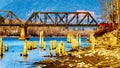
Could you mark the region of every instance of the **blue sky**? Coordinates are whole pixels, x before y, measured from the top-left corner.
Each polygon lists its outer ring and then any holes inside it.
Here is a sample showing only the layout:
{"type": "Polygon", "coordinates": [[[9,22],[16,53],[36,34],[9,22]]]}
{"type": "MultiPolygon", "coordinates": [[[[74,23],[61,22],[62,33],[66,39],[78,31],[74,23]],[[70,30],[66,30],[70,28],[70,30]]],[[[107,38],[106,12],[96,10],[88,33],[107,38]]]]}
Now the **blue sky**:
{"type": "Polygon", "coordinates": [[[33,11],[54,11],[52,12],[57,11],[64,11],[64,12],[68,11],[72,12],[70,11],[74,11],[74,12],[83,10],[86,11],[95,12],[93,13],[97,16],[101,16],[102,14],[101,6],[99,2],[99,0],[0,0],[0,9],[4,10],[4,9],[6,10],[10,10],[14,12],[15,14],[19,14],[21,12],[18,12],[18,10],[24,13],[20,14],[22,15],[17,15],[21,17],[24,15],[28,15],[27,14],[32,12],[33,11]],[[42,5],[42,6],[40,5],[41,3],[42,5]],[[35,4],[40,4],[38,5],[35,4]],[[19,6],[18,4],[19,2],[19,6]],[[57,5],[58,4],[60,5],[57,5]],[[66,4],[68,5],[65,5],[66,4]]]}
{"type": "Polygon", "coordinates": [[[8,4],[14,1],[12,0],[0,0],[0,9],[7,5],[8,4]]]}
{"type": "Polygon", "coordinates": [[[7,3],[6,4],[5,0],[1,0],[0,4],[0,8],[4,7],[7,3]]]}

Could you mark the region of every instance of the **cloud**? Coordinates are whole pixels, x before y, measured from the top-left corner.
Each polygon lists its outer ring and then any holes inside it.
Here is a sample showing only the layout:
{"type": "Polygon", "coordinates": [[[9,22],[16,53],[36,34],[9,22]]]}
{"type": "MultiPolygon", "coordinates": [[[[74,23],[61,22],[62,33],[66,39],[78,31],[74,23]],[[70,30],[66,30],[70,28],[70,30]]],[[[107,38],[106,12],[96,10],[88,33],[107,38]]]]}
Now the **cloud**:
{"type": "MultiPolygon", "coordinates": [[[[100,15],[96,15],[94,11],[84,10],[78,10],[75,12],[89,12],[93,17],[96,21],[100,22],[104,21],[100,18],[101,16],[100,15]]],[[[82,15],[81,16],[85,16],[83,15],[82,15]]],[[[82,18],[83,18],[84,17],[82,17],[82,18]]]]}
{"type": "MultiPolygon", "coordinates": [[[[95,14],[95,12],[86,10],[78,10],[75,12],[88,12],[92,15],[94,19],[98,18],[98,15],[95,14]]],[[[86,14],[79,14],[79,18],[82,19],[85,15],[86,14]]],[[[69,15],[69,19],[74,16],[74,14],[70,14],[72,15],[69,15]]]]}
{"type": "Polygon", "coordinates": [[[96,19],[98,17],[95,13],[95,12],[87,10],[78,10],[75,12],[89,12],[93,17],[94,18],[96,19]]]}
{"type": "MultiPolygon", "coordinates": [[[[86,10],[78,10],[75,12],[89,12],[97,22],[99,20],[98,17],[99,19],[98,15],[95,14],[95,12],[86,10]]],[[[87,14],[80,14],[78,15],[79,17],[79,22],[82,18],[83,20],[83,17],[87,14]]],[[[69,20],[72,19],[75,14],[70,14],[68,17],[69,20]]],[[[83,21],[83,23],[87,23],[87,16],[83,21]]],[[[75,17],[72,22],[76,22],[76,21],[75,17]]],[[[90,17],[90,22],[92,20],[90,17]]]]}
{"type": "Polygon", "coordinates": [[[27,13],[26,16],[28,17],[36,10],[33,9],[27,13]]]}

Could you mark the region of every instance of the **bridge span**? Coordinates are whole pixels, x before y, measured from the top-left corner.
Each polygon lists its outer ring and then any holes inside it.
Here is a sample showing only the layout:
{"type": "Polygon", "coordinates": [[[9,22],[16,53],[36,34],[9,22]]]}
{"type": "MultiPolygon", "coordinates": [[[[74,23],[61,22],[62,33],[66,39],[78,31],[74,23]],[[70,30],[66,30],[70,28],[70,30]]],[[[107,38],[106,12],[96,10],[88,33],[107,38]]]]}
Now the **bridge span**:
{"type": "Polygon", "coordinates": [[[21,20],[11,11],[6,11],[0,10],[0,16],[4,18],[4,21],[0,21],[0,26],[19,26],[21,29],[20,39],[26,39],[27,37],[27,27],[42,27],[49,26],[54,27],[58,26],[56,27],[71,26],[87,26],[89,27],[98,26],[98,23],[97,22],[89,12],[33,12],[31,16],[29,17],[27,21],[23,23],[22,20],[21,20]]]}

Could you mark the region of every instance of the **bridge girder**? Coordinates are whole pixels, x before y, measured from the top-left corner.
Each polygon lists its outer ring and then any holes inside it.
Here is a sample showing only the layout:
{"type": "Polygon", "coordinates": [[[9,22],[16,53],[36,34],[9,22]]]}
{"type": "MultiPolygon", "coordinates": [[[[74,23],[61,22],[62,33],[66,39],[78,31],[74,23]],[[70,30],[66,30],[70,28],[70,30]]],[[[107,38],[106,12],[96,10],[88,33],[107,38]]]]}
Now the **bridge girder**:
{"type": "Polygon", "coordinates": [[[12,11],[0,10],[0,14],[4,19],[4,23],[0,24],[1,26],[2,24],[5,25],[6,23],[9,24],[22,24],[22,22],[12,11]],[[6,22],[6,21],[7,21],[8,22],[6,22]],[[16,21],[17,21],[17,22],[16,23],[16,21]]]}
{"type": "Polygon", "coordinates": [[[58,26],[98,26],[98,23],[97,22],[92,16],[89,12],[33,12],[33,13],[28,19],[25,23],[21,23],[23,22],[11,11],[4,11],[0,10],[0,14],[1,12],[5,12],[7,14],[4,16],[2,16],[6,19],[4,20],[8,19],[9,23],[6,24],[5,22],[1,24],[0,25],[1,26],[18,26],[22,29],[20,30],[26,33],[22,34],[24,33],[21,33],[20,39],[28,39],[27,34],[27,27],[38,27],[51,26],[55,26],[53,27],[58,26]],[[12,23],[10,22],[14,20],[18,20],[19,23],[12,23]],[[13,16],[14,18],[14,19],[12,18],[13,16]],[[85,22],[86,20],[86,24],[85,22]],[[80,16],[81,15],[83,16],[80,16]]]}
{"type": "Polygon", "coordinates": [[[33,12],[33,13],[28,19],[25,23],[21,23],[23,22],[11,11],[8,11],[0,10],[0,13],[4,13],[2,12],[7,13],[3,16],[5,20],[8,19],[9,21],[9,23],[5,24],[7,23],[0,24],[0,26],[28,26],[26,27],[31,26],[36,26],[38,27],[41,26],[39,27],[44,26],[98,26],[98,23],[97,22],[92,16],[89,12],[33,12]],[[12,23],[13,20],[16,20],[20,23],[12,23]]]}
{"type": "Polygon", "coordinates": [[[29,24],[33,24],[34,27],[36,25],[41,26],[96,26],[99,24],[97,22],[92,16],[89,12],[33,12],[33,13],[28,19],[25,24],[28,25],[29,24]]]}

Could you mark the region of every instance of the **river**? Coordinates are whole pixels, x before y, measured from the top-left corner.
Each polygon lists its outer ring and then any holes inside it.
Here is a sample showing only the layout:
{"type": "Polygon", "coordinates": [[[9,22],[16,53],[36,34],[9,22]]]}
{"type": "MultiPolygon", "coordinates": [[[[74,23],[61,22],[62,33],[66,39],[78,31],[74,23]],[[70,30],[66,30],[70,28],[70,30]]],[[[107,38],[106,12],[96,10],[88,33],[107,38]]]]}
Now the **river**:
{"type": "MultiPolygon", "coordinates": [[[[24,41],[22,40],[18,40],[18,38],[2,38],[4,46],[5,46],[7,43],[9,47],[9,51],[7,52],[4,51],[4,55],[5,56],[1,57],[0,62],[0,68],[35,68],[37,67],[33,65],[34,62],[38,62],[42,60],[49,59],[51,58],[43,57],[49,55],[49,46],[50,40],[56,40],[57,42],[57,43],[61,41],[63,41],[65,45],[66,49],[66,51],[69,51],[71,48],[71,44],[69,43],[67,43],[67,38],[50,38],[46,37],[45,40],[47,47],[46,46],[46,51],[41,50],[39,47],[39,38],[35,37],[37,38],[31,38],[27,41],[36,41],[37,43],[37,49],[29,51],[28,57],[26,57],[20,56],[20,51],[23,51],[23,47],[24,41]]],[[[84,46],[88,46],[90,45],[86,42],[84,41],[86,41],[86,37],[82,37],[82,44],[83,48],[84,46]]],[[[55,56],[55,51],[53,51],[54,53],[55,56]]],[[[52,59],[54,59],[53,57],[52,59]]]]}

